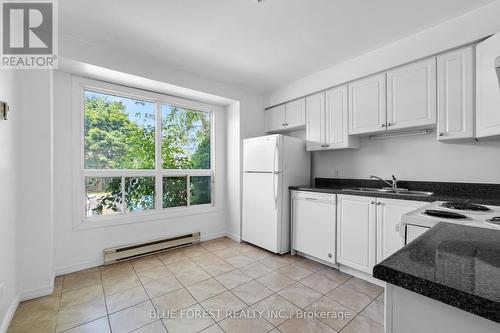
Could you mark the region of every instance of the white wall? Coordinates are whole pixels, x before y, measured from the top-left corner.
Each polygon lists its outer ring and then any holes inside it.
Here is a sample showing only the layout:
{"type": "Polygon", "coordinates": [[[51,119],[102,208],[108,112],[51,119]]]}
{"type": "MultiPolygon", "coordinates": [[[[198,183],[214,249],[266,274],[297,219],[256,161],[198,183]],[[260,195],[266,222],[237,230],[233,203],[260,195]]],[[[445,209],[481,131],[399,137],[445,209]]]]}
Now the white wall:
{"type": "Polygon", "coordinates": [[[4,331],[12,314],[12,308],[15,307],[18,287],[17,278],[16,241],[16,232],[17,224],[16,207],[17,199],[16,195],[18,188],[16,182],[16,132],[19,121],[18,101],[16,97],[14,71],[10,70],[0,70],[0,100],[8,102],[12,111],[7,122],[0,119],[0,210],[1,214],[0,223],[0,288],[2,288],[0,300],[0,332],[4,331]]]}
{"type": "Polygon", "coordinates": [[[370,140],[364,137],[361,141],[361,150],[344,150],[325,152],[318,152],[313,154],[313,177],[336,178],[338,170],[340,178],[367,178],[371,175],[376,175],[388,179],[393,173],[398,179],[407,180],[434,181],[466,182],[500,183],[500,141],[486,141],[462,143],[446,143],[436,142],[435,133],[430,135],[398,138],[389,138],[381,140],[370,140]]]}
{"type": "Polygon", "coordinates": [[[216,170],[215,199],[217,211],[213,213],[199,214],[131,224],[100,227],[84,230],[74,229],[75,215],[72,202],[74,182],[77,178],[78,171],[73,169],[73,160],[75,148],[72,144],[72,134],[71,127],[72,117],[79,116],[78,110],[72,109],[71,92],[72,75],[57,70],[54,74],[54,173],[55,195],[54,199],[56,204],[55,215],[55,242],[56,252],[55,257],[57,273],[62,273],[102,264],[103,258],[103,249],[111,247],[198,231],[202,232],[202,238],[211,238],[225,235],[226,228],[225,219],[226,205],[225,186],[226,178],[225,149],[225,110],[221,109],[215,113],[216,170]]]}
{"type": "MultiPolygon", "coordinates": [[[[395,138],[371,142],[368,138],[362,138],[361,150],[350,150],[313,153],[312,177],[337,177],[337,170],[342,178],[367,178],[372,174],[387,177],[394,173],[399,179],[500,183],[500,141],[444,144],[437,142],[434,135],[422,137],[395,138]]],[[[500,31],[500,0],[489,5],[482,7],[446,22],[409,36],[345,62],[294,81],[266,95],[266,106],[275,105],[385,70],[479,40],[500,31]]]]}
{"type": "Polygon", "coordinates": [[[17,167],[18,177],[17,209],[18,213],[17,240],[19,283],[20,295],[22,299],[37,297],[52,292],[54,277],[54,268],[53,261],[54,253],[53,240],[52,155],[52,72],[45,70],[22,70],[15,74],[19,79],[15,88],[20,94],[20,108],[13,111],[19,113],[19,129],[16,146],[18,154],[18,163],[17,167]]]}
{"type": "MultiPolygon", "coordinates": [[[[167,220],[86,230],[73,230],[73,213],[71,209],[72,183],[71,166],[70,162],[73,150],[70,143],[71,105],[71,90],[70,75],[61,71],[55,72],[54,83],[54,155],[55,217],[55,265],[58,273],[69,272],[97,265],[102,262],[102,250],[107,247],[174,235],[185,232],[200,231],[205,238],[225,235],[228,225],[226,214],[230,214],[231,224],[239,225],[239,196],[241,184],[238,180],[238,176],[241,172],[238,165],[226,162],[226,148],[229,152],[228,161],[241,160],[241,151],[238,147],[242,138],[262,134],[264,126],[263,99],[260,94],[233,86],[224,85],[189,73],[177,71],[158,63],[151,62],[137,55],[124,54],[117,50],[111,50],[99,45],[92,45],[62,36],[60,55],[67,63],[78,63],[78,74],[105,80],[107,70],[115,71],[112,75],[117,79],[116,72],[130,74],[142,83],[146,79],[161,83],[155,91],[167,93],[163,88],[174,85],[183,89],[171,90],[170,93],[186,97],[200,96],[203,101],[220,95],[220,101],[231,101],[228,111],[228,121],[223,117],[217,117],[222,122],[216,125],[216,135],[219,143],[218,150],[222,155],[218,157],[217,166],[218,178],[221,183],[217,200],[219,211],[214,214],[181,217],[167,220]],[[231,205],[228,210],[227,201],[231,205]],[[226,139],[232,141],[227,144],[226,139]]],[[[135,85],[135,81],[124,82],[122,75],[116,83],[135,85]]],[[[235,235],[239,235],[239,230],[233,230],[235,235]]]]}
{"type": "Polygon", "coordinates": [[[281,103],[338,85],[378,72],[439,53],[483,38],[500,31],[500,1],[496,1],[488,5],[484,6],[436,26],[427,29],[390,44],[334,66],[294,81],[266,95],[266,107],[281,103]]]}
{"type": "MultiPolygon", "coordinates": [[[[264,128],[264,112],[253,112],[247,109],[244,112],[241,106],[242,102],[235,102],[228,106],[227,110],[228,112],[226,121],[227,129],[227,175],[228,179],[227,194],[227,202],[228,206],[227,215],[227,235],[236,240],[241,240],[241,222],[242,188],[242,169],[243,139],[258,136],[265,135],[264,128]]],[[[253,101],[254,104],[260,105],[261,99],[253,101]]]]}
{"type": "Polygon", "coordinates": [[[54,279],[53,256],[52,175],[51,72],[44,70],[20,71],[0,71],[0,99],[9,102],[11,108],[10,119],[6,121],[0,121],[0,207],[1,214],[0,223],[0,284],[3,284],[3,297],[0,297],[0,325],[7,325],[18,301],[45,295],[52,292],[54,279]]]}
{"type": "Polygon", "coordinates": [[[229,85],[221,83],[189,73],[173,69],[163,64],[146,58],[139,52],[135,54],[126,53],[116,49],[110,49],[103,45],[87,44],[86,42],[67,37],[63,35],[60,38],[60,58],[69,59],[86,64],[94,65],[124,73],[130,74],[164,83],[197,91],[197,95],[204,94],[210,94],[226,98],[231,100],[240,102],[240,111],[242,115],[248,114],[249,123],[245,126],[251,134],[256,132],[255,128],[259,128],[257,132],[263,131],[263,96],[259,93],[233,85],[229,85]]]}
{"type": "Polygon", "coordinates": [[[226,191],[227,205],[226,218],[227,234],[232,238],[236,240],[240,240],[241,234],[241,193],[240,189],[241,179],[241,147],[239,102],[235,102],[227,107],[226,124],[226,162],[227,168],[226,191]]]}

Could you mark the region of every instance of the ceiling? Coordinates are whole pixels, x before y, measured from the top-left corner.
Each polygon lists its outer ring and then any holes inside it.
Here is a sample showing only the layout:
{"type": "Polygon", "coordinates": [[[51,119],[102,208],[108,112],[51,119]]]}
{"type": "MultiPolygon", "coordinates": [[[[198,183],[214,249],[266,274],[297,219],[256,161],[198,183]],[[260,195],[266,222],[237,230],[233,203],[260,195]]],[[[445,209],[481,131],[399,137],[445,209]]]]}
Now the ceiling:
{"type": "Polygon", "coordinates": [[[65,0],[59,2],[61,33],[85,40],[91,43],[102,44],[145,59],[153,59],[171,67],[224,83],[246,87],[262,92],[270,91],[293,80],[329,67],[486,4],[494,0],[275,0],[265,0],[259,3],[255,0],[65,0]]]}

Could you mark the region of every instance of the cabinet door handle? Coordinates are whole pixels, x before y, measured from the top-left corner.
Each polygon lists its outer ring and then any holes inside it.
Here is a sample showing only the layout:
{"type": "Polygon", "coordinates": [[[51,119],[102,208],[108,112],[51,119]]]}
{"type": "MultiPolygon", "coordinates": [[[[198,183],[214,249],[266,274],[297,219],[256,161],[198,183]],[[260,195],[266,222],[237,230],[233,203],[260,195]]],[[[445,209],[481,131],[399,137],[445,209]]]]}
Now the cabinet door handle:
{"type": "Polygon", "coordinates": [[[319,199],[315,198],[307,197],[304,199],[311,201],[316,201],[319,199]]]}
{"type": "Polygon", "coordinates": [[[377,202],[377,205],[382,205],[382,203],[381,202],[377,202]]]}
{"type": "Polygon", "coordinates": [[[333,257],[332,253],[328,253],[328,258],[332,258],[333,257]]]}
{"type": "Polygon", "coordinates": [[[375,204],[375,201],[371,201],[370,205],[371,203],[372,205],[375,204]]]}
{"type": "Polygon", "coordinates": [[[386,127],[386,124],[381,124],[382,129],[383,128],[386,127]]]}
{"type": "Polygon", "coordinates": [[[440,137],[444,136],[444,133],[443,132],[439,132],[438,135],[440,137]]]}
{"type": "Polygon", "coordinates": [[[387,123],[387,127],[389,127],[393,125],[391,123],[387,123]]]}

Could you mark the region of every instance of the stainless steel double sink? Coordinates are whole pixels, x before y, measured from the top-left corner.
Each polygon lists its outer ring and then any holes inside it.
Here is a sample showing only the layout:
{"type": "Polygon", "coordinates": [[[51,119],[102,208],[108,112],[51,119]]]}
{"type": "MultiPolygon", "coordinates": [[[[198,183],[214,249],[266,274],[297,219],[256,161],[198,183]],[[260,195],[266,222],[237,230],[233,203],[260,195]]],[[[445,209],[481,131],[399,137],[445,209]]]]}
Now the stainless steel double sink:
{"type": "Polygon", "coordinates": [[[391,194],[405,196],[430,196],[434,194],[433,192],[419,191],[415,191],[404,189],[382,188],[346,188],[341,190],[346,191],[352,192],[373,193],[378,193],[391,194]]]}

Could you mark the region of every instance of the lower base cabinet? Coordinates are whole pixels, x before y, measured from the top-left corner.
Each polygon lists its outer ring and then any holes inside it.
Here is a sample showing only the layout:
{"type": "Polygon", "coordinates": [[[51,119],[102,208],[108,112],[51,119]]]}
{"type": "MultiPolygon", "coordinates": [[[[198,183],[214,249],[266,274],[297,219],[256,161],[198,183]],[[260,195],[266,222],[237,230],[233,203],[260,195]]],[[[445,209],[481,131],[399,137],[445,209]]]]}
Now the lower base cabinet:
{"type": "Polygon", "coordinates": [[[428,204],[427,202],[423,202],[406,200],[388,199],[378,198],[376,203],[377,209],[376,231],[377,255],[376,263],[379,263],[400,249],[405,245],[404,234],[404,230],[400,230],[401,216],[428,204]]]}
{"type": "Polygon", "coordinates": [[[345,195],[338,195],[337,216],[338,225],[337,240],[337,260],[339,263],[364,272],[371,274],[376,258],[375,253],[376,249],[375,245],[376,215],[376,199],[369,197],[345,195]]]}
{"type": "Polygon", "coordinates": [[[427,204],[426,202],[346,195],[338,195],[337,200],[337,259],[339,263],[372,275],[373,266],[386,258],[404,246],[404,239],[399,229],[401,216],[427,204]]]}
{"type": "Polygon", "coordinates": [[[404,232],[399,230],[401,216],[428,204],[427,202],[369,197],[363,196],[320,193],[301,191],[292,191],[292,249],[325,262],[333,264],[338,263],[371,275],[375,265],[388,257],[405,245],[404,232]]]}
{"type": "Polygon", "coordinates": [[[292,198],[292,249],[321,260],[332,264],[336,264],[336,257],[335,253],[336,245],[336,194],[317,193],[297,191],[293,191],[292,198]]]}

